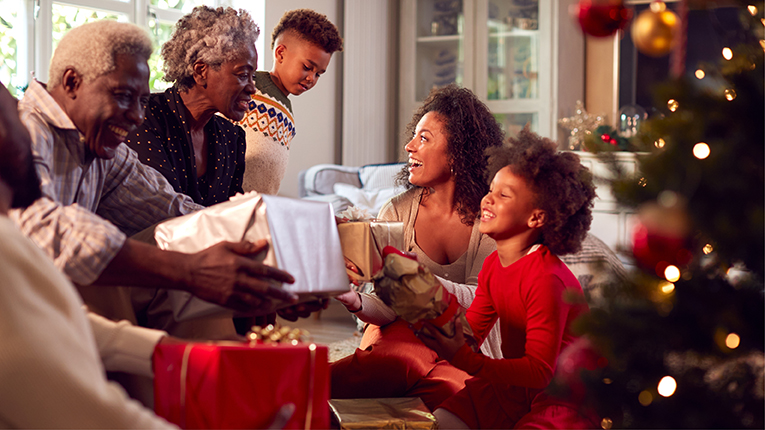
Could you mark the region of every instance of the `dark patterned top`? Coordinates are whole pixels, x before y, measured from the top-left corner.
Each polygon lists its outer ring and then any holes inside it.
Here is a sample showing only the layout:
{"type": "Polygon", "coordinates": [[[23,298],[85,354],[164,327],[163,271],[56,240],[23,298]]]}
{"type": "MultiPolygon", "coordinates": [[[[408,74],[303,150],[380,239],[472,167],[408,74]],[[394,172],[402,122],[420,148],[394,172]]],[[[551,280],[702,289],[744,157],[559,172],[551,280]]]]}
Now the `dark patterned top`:
{"type": "Polygon", "coordinates": [[[232,196],[242,192],[242,183],[245,166],[244,160],[246,143],[244,130],[221,116],[215,114],[206,125],[205,130],[208,140],[208,151],[207,172],[197,179],[195,158],[188,122],[190,115],[175,86],[162,93],[151,94],[147,109],[145,121],[136,132],[129,134],[126,144],[136,151],[141,162],[152,167],[164,175],[176,191],[191,196],[196,203],[207,206],[226,201],[232,196]]]}

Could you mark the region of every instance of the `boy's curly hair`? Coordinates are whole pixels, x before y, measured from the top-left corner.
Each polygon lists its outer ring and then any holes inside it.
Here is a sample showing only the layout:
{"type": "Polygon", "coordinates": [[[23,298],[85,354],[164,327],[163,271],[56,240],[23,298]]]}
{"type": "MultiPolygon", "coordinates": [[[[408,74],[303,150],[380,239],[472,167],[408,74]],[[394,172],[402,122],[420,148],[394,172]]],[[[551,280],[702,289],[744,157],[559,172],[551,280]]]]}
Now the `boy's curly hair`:
{"type": "Polygon", "coordinates": [[[271,43],[271,49],[273,50],[277,37],[282,33],[286,31],[294,31],[298,36],[307,41],[315,44],[330,54],[343,50],[343,41],[339,34],[337,27],[327,19],[326,15],[317,12],[310,9],[296,9],[285,13],[272,32],[271,43]]]}
{"type": "MultiPolygon", "coordinates": [[[[462,222],[471,227],[480,211],[480,201],[489,189],[485,177],[487,158],[485,152],[488,148],[501,146],[504,138],[504,133],[489,109],[468,89],[452,84],[444,87],[433,90],[423,104],[415,113],[411,121],[406,128],[406,136],[413,136],[417,125],[423,116],[430,112],[436,112],[445,125],[447,137],[447,154],[456,183],[454,201],[462,222]]],[[[418,187],[409,182],[407,165],[396,175],[397,183],[409,189],[418,187]]]]}
{"type": "Polygon", "coordinates": [[[536,196],[534,205],[546,212],[547,217],[545,225],[541,229],[541,242],[555,254],[562,255],[578,252],[591,224],[593,200],[596,196],[592,175],[589,169],[581,165],[578,155],[570,152],[558,152],[556,143],[531,132],[527,125],[515,138],[509,138],[509,145],[502,148],[490,148],[489,153],[489,179],[493,178],[500,169],[509,165],[513,173],[523,178],[536,196]]]}

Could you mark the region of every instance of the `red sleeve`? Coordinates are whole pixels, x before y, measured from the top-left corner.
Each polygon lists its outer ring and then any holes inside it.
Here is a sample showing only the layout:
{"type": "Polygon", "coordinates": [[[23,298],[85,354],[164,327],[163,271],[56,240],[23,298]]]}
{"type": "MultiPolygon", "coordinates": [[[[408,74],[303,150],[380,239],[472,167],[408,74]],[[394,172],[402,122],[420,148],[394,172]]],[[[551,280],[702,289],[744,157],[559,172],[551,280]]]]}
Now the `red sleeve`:
{"type": "MultiPolygon", "coordinates": [[[[511,359],[491,359],[464,347],[459,350],[450,363],[474,376],[498,382],[505,385],[533,388],[545,388],[552,378],[559,353],[571,305],[563,302],[564,283],[555,275],[547,274],[531,281],[524,288],[524,305],[527,318],[525,352],[523,357],[511,359]]],[[[500,305],[513,307],[509,302],[500,305]]]]}

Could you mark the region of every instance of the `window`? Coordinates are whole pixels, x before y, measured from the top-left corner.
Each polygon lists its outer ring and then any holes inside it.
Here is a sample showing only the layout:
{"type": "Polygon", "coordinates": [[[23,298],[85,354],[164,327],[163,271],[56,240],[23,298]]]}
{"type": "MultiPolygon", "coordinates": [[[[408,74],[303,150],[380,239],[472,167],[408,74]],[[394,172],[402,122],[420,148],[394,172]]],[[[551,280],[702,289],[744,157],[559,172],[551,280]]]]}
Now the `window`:
{"type": "Polygon", "coordinates": [[[150,74],[150,87],[152,91],[162,91],[170,85],[162,79],[163,74],[160,53],[161,46],[171,35],[176,21],[198,5],[219,6],[231,6],[231,0],[68,0],[60,2],[53,0],[0,0],[0,79],[14,96],[20,97],[28,84],[33,72],[35,77],[45,83],[48,79],[48,66],[53,51],[65,33],[72,28],[94,20],[113,19],[124,22],[132,22],[144,27],[150,32],[156,49],[149,61],[150,74]]]}
{"type": "MultiPolygon", "coordinates": [[[[688,30],[685,65],[685,74],[691,78],[697,69],[703,69],[708,65],[713,65],[720,61],[723,46],[735,46],[742,41],[737,39],[743,32],[739,16],[740,8],[720,3],[703,9],[692,9],[688,11],[688,30]]],[[[658,110],[662,110],[663,106],[656,106],[652,97],[654,85],[666,81],[670,75],[670,55],[656,58],[640,53],[635,47],[629,35],[619,41],[619,106],[638,105],[650,113],[658,110]]],[[[648,1],[634,4],[635,16],[649,7],[648,1]]],[[[665,0],[668,8],[676,12],[679,7],[679,1],[665,0]]]]}

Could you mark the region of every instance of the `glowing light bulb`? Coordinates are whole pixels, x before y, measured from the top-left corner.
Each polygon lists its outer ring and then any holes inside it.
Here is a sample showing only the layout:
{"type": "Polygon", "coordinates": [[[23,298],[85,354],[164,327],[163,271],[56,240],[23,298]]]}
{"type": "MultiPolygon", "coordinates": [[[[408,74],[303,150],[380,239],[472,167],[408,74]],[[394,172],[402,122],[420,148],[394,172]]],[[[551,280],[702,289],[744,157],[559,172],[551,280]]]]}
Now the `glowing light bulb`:
{"type": "Polygon", "coordinates": [[[671,112],[675,112],[678,108],[679,107],[679,103],[674,99],[669,99],[667,103],[668,108],[671,112]]]}
{"type": "Polygon", "coordinates": [[[729,101],[730,101],[734,100],[737,96],[736,92],[732,89],[725,89],[724,92],[725,98],[729,101]]]}
{"type": "Polygon", "coordinates": [[[667,283],[663,283],[660,288],[663,293],[668,295],[669,294],[673,291],[674,291],[675,287],[673,283],[669,282],[665,282],[667,283]]]}
{"type": "Polygon", "coordinates": [[[645,178],[643,177],[641,177],[638,182],[639,185],[643,187],[646,187],[647,183],[645,178]]]}
{"type": "Polygon", "coordinates": [[[604,430],[609,430],[611,429],[613,425],[613,420],[607,417],[601,420],[601,428],[604,430]]]}
{"type": "Polygon", "coordinates": [[[733,56],[733,52],[732,51],[729,47],[725,47],[722,51],[722,56],[727,60],[731,60],[733,56]]]}
{"type": "Polygon", "coordinates": [[[708,145],[707,144],[703,142],[699,142],[694,146],[693,150],[693,154],[696,158],[700,159],[704,159],[708,157],[710,154],[710,149],[708,145]]]}
{"type": "Polygon", "coordinates": [[[740,344],[740,337],[735,333],[732,333],[728,334],[725,340],[725,344],[729,349],[733,349],[737,348],[740,344]]]}
{"type": "Polygon", "coordinates": [[[764,51],[765,49],[765,40],[760,40],[759,42],[761,46],[763,49],[764,51]]]}
{"type": "Polygon", "coordinates": [[[666,143],[663,138],[658,138],[654,143],[655,147],[660,149],[664,147],[666,144],[666,143]]]}
{"type": "Polygon", "coordinates": [[[705,72],[701,69],[697,69],[695,72],[695,77],[700,80],[704,78],[705,76],[705,72]]]}
{"type": "Polygon", "coordinates": [[[712,245],[711,244],[707,244],[703,247],[702,251],[706,254],[708,255],[710,253],[714,250],[712,245]]]}
{"type": "Polygon", "coordinates": [[[765,25],[765,18],[761,18],[761,22],[763,25],[764,27],[765,25]]]}
{"type": "Polygon", "coordinates": [[[664,271],[664,275],[666,280],[672,283],[676,282],[680,279],[681,275],[680,269],[673,265],[668,265],[664,271]]]}
{"type": "Polygon", "coordinates": [[[604,378],[603,381],[604,384],[609,385],[613,382],[610,378],[604,378]]]}
{"type": "Polygon", "coordinates": [[[673,395],[676,390],[677,386],[675,379],[670,376],[664,376],[660,381],[658,385],[657,390],[660,395],[664,397],[669,397],[673,395]]]}
{"type": "Polygon", "coordinates": [[[652,403],[653,397],[649,391],[645,390],[638,395],[638,399],[641,405],[646,406],[650,405],[652,403]]]}
{"type": "Polygon", "coordinates": [[[664,2],[660,1],[652,1],[650,5],[650,10],[654,13],[658,13],[662,12],[666,10],[666,5],[664,2]]]}
{"type": "Polygon", "coordinates": [[[757,7],[754,5],[748,5],[747,8],[749,12],[752,16],[755,16],[757,13],[757,7]]]}

